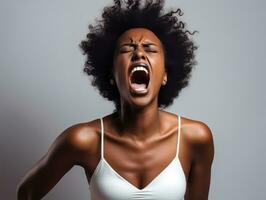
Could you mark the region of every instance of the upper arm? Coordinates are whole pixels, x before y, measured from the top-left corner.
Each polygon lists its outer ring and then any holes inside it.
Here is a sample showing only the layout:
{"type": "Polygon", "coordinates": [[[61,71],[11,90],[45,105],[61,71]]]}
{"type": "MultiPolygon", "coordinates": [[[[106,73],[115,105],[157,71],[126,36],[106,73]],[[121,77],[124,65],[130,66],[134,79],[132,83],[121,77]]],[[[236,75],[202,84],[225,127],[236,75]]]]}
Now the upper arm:
{"type": "Polygon", "coordinates": [[[186,196],[186,200],[207,200],[208,198],[209,189],[211,176],[211,167],[214,156],[214,147],[212,133],[208,126],[202,122],[198,122],[192,130],[190,138],[191,142],[191,146],[193,154],[192,155],[191,169],[189,174],[187,191],[186,196]]]}
{"type": "Polygon", "coordinates": [[[46,154],[41,158],[25,176],[22,181],[18,189],[18,199],[39,199],[49,192],[54,186],[62,177],[66,173],[71,169],[74,165],[79,163],[83,153],[89,145],[85,145],[88,141],[88,137],[85,139],[84,135],[88,132],[81,125],[77,124],[72,126],[68,128],[59,135],[53,143],[46,154]]]}

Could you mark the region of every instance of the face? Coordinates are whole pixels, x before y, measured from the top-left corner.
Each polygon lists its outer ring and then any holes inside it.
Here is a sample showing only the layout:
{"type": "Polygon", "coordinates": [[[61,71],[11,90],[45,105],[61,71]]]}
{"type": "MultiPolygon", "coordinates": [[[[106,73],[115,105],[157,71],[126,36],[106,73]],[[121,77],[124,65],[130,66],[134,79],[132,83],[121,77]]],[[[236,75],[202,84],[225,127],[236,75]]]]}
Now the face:
{"type": "Polygon", "coordinates": [[[113,62],[113,75],[121,97],[121,104],[127,104],[134,107],[142,107],[148,105],[153,102],[157,104],[159,90],[163,83],[165,83],[167,79],[164,63],[164,51],[161,42],[153,32],[144,28],[134,28],[128,30],[121,35],[117,42],[113,62]]]}

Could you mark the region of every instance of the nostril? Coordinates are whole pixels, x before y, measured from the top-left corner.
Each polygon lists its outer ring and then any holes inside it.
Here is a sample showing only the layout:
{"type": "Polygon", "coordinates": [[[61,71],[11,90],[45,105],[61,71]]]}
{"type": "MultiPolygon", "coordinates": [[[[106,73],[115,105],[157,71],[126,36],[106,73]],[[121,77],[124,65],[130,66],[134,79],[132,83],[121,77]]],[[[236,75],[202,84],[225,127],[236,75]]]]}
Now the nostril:
{"type": "Polygon", "coordinates": [[[133,55],[132,58],[133,62],[134,60],[138,60],[141,59],[146,60],[146,58],[144,54],[142,54],[144,53],[139,50],[136,50],[133,55]]]}

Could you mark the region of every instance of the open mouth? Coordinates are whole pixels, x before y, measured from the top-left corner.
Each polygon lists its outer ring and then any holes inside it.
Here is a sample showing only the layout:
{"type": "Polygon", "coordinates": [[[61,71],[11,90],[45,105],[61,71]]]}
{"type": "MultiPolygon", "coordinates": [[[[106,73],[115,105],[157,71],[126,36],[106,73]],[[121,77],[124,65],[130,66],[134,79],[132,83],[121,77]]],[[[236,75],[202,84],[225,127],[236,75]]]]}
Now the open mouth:
{"type": "Polygon", "coordinates": [[[129,77],[130,81],[130,86],[132,91],[137,94],[143,94],[147,92],[148,91],[147,89],[149,84],[150,78],[149,74],[149,70],[148,66],[144,63],[140,63],[132,65],[129,77]]]}

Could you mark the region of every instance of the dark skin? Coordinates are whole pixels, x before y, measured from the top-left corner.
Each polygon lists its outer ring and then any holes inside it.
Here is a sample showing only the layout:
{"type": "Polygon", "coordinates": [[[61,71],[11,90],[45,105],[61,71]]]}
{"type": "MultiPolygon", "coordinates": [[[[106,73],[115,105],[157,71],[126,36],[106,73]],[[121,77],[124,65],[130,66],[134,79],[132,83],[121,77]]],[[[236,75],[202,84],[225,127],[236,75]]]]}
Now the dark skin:
{"type": "MultiPolygon", "coordinates": [[[[164,111],[158,109],[158,93],[161,86],[167,83],[167,74],[164,67],[164,52],[163,47],[160,41],[153,32],[143,28],[135,28],[127,31],[119,37],[114,55],[113,71],[114,79],[120,93],[121,99],[121,109],[117,112],[104,117],[104,127],[105,131],[104,146],[104,157],[115,170],[131,184],[140,189],[144,188],[162,171],[166,168],[176,155],[176,148],[178,124],[177,115],[164,111]],[[148,63],[150,70],[150,80],[148,91],[145,95],[139,95],[133,94],[130,89],[128,69],[133,62],[143,62],[148,63]]],[[[45,196],[68,171],[75,165],[83,166],[89,182],[96,167],[100,160],[100,137],[101,129],[99,119],[85,123],[82,123],[71,126],[59,135],[49,150],[40,161],[39,160],[24,178],[18,188],[18,199],[22,200],[27,199],[39,199],[45,196]]],[[[214,148],[212,134],[208,126],[202,122],[189,119],[182,117],[179,157],[187,182],[187,188],[185,196],[185,200],[204,200],[208,199],[208,195],[211,175],[211,167],[214,155],[214,148]]]]}

